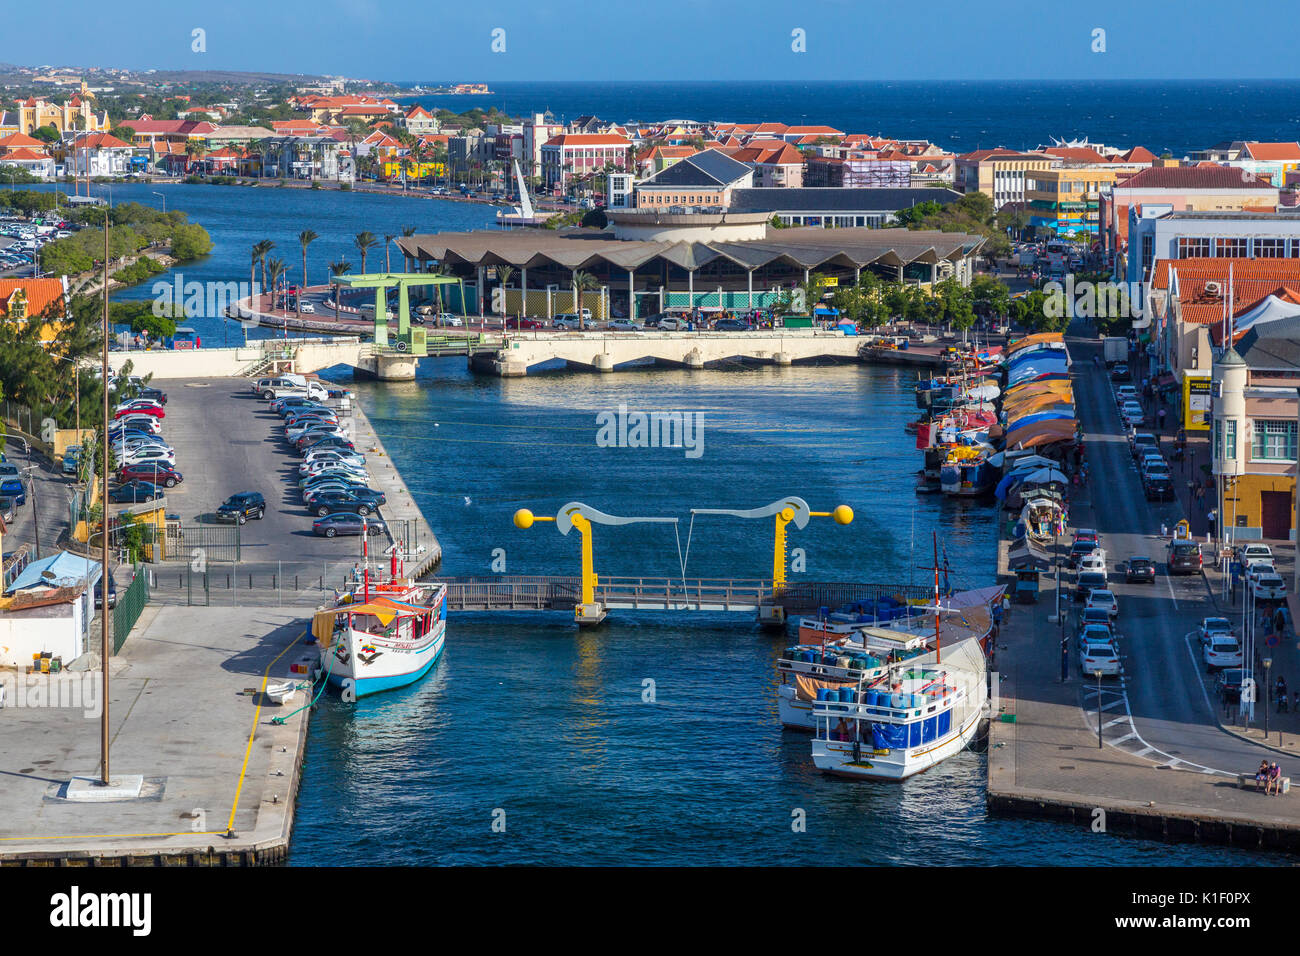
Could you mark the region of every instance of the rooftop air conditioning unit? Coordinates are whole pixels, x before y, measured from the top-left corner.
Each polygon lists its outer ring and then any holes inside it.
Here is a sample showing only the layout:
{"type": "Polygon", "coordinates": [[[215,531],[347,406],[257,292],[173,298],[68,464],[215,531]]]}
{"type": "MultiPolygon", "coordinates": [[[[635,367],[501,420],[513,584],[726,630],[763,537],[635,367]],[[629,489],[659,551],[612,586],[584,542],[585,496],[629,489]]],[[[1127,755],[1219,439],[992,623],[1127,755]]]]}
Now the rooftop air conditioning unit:
{"type": "Polygon", "coordinates": [[[1206,294],[1214,298],[1220,297],[1222,292],[1222,288],[1219,282],[1213,281],[1206,283],[1205,288],[1206,294]]]}

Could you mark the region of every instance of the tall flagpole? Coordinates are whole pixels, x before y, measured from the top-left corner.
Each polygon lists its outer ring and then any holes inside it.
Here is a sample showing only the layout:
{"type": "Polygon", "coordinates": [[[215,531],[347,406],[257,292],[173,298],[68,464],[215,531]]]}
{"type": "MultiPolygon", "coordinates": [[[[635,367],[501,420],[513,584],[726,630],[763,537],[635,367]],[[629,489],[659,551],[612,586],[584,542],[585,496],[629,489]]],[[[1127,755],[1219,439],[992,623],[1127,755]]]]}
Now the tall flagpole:
{"type": "Polygon", "coordinates": [[[101,381],[103,388],[102,404],[103,420],[101,438],[102,451],[101,494],[101,592],[102,596],[101,623],[102,703],[101,729],[102,784],[106,786],[110,784],[109,749],[109,675],[110,653],[109,623],[110,609],[108,521],[109,426],[109,213],[106,207],[104,225],[103,325],[101,381]]]}

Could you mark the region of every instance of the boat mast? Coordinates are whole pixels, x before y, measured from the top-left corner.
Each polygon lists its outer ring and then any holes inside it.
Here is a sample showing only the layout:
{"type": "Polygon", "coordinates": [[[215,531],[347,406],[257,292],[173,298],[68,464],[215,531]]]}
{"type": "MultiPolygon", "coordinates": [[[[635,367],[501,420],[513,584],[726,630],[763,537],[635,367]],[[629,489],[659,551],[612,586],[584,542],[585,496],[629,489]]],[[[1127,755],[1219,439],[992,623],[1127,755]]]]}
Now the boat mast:
{"type": "Polygon", "coordinates": [[[935,636],[936,664],[941,663],[941,646],[939,593],[939,567],[937,557],[937,531],[932,531],[934,551],[934,560],[933,564],[934,572],[935,636]]]}

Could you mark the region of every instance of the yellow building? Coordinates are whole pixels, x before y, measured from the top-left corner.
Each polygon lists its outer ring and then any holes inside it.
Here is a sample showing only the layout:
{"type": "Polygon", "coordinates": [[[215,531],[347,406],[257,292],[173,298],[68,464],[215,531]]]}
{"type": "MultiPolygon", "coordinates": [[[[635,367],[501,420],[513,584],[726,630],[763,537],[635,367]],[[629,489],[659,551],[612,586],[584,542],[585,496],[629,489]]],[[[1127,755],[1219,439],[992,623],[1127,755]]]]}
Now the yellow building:
{"type": "Polygon", "coordinates": [[[69,101],[59,104],[33,97],[19,102],[16,112],[18,117],[18,132],[29,136],[34,130],[44,126],[52,126],[62,133],[72,131],[107,131],[109,124],[107,111],[97,113],[90,108],[94,96],[82,80],[80,92],[69,101]]]}
{"type": "Polygon", "coordinates": [[[0,278],[0,321],[11,321],[24,323],[31,318],[47,319],[41,330],[41,344],[47,345],[56,340],[63,328],[60,322],[47,320],[67,318],[67,295],[66,278],[0,278]]]}
{"type": "Polygon", "coordinates": [[[1113,187],[1117,178],[1117,170],[1085,167],[1035,170],[1026,173],[1026,198],[1029,225],[1052,229],[1059,235],[1085,232],[1096,237],[1099,226],[1099,205],[1101,190],[1113,187]]]}

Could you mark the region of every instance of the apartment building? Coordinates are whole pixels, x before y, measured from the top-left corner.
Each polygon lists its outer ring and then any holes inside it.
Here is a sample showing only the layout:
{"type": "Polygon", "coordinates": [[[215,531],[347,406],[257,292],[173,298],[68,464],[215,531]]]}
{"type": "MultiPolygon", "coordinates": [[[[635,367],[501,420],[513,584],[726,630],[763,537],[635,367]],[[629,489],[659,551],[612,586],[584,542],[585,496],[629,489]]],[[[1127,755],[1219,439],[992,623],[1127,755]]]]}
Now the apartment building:
{"type": "Polygon", "coordinates": [[[991,197],[995,210],[1009,203],[1022,203],[1026,201],[1027,173],[1045,171],[1051,168],[1052,158],[1041,153],[1028,153],[998,148],[971,152],[957,156],[955,162],[954,187],[962,193],[982,192],[991,197]]]}

